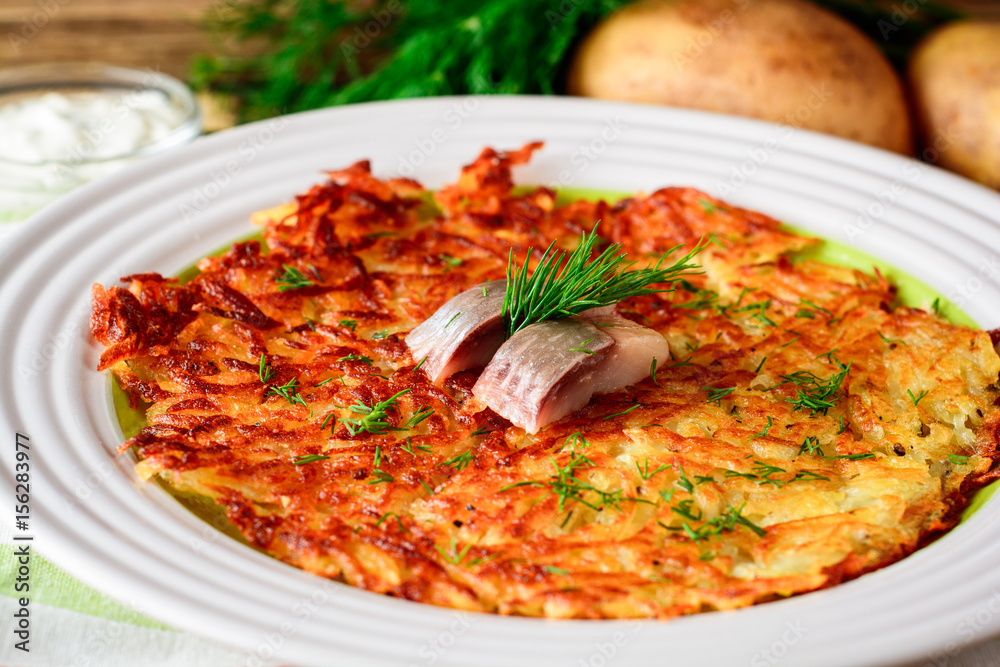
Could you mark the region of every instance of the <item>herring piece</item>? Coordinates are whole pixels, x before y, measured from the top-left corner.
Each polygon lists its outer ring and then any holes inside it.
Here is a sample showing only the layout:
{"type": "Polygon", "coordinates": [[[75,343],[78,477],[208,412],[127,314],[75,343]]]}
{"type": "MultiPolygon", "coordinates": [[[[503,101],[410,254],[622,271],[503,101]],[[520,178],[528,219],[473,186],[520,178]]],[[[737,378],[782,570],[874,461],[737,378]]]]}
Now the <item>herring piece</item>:
{"type": "Polygon", "coordinates": [[[658,332],[613,315],[594,313],[592,317],[563,319],[531,325],[514,334],[496,353],[473,388],[473,394],[506,419],[532,433],[586,405],[594,394],[615,392],[648,376],[653,359],[664,360],[669,356],[669,344],[658,332]]]}
{"type": "Polygon", "coordinates": [[[670,351],[668,342],[659,332],[618,316],[588,312],[587,320],[614,339],[615,343],[602,369],[599,386],[595,388],[594,393],[610,393],[635,383],[649,375],[653,360],[656,359],[658,366],[668,361],[670,351]]]}
{"type": "Polygon", "coordinates": [[[486,365],[504,341],[504,324],[502,312],[507,280],[497,280],[476,286],[457,295],[445,303],[428,319],[416,327],[406,336],[405,341],[416,361],[424,360],[422,368],[434,383],[440,383],[453,374],[465,370],[486,365]]]}
{"type": "Polygon", "coordinates": [[[593,383],[607,353],[615,344],[614,339],[586,320],[570,318],[532,324],[518,331],[500,347],[473,387],[473,394],[502,416],[531,433],[587,404],[594,391],[593,383]]]}

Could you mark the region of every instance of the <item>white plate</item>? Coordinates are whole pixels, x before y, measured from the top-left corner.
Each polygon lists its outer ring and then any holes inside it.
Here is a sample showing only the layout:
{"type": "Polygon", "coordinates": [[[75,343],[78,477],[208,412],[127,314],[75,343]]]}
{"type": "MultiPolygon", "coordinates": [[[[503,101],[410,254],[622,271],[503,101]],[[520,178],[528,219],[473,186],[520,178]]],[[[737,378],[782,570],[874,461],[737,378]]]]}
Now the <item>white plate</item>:
{"type": "Polygon", "coordinates": [[[927,660],[934,653],[1000,633],[1000,503],[996,499],[945,538],[892,566],[835,588],[731,613],[713,613],[665,622],[553,621],[468,614],[387,598],[314,577],[242,547],[192,516],[155,485],[137,482],[129,456],[114,456],[119,435],[110,415],[106,377],[94,371],[99,349],[88,333],[89,287],[134,272],[174,273],[198,257],[250,231],[249,213],[283,202],[322,178],[320,172],[371,157],[377,175],[410,174],[432,187],[447,182],[486,145],[509,149],[542,138],[547,147],[517,173],[518,181],[631,191],[687,184],[869,252],[953,296],[985,328],[1000,326],[1000,290],[992,281],[1000,248],[1000,195],[931,167],[849,142],[763,123],[689,111],[555,98],[431,98],[355,106],[302,114],[224,132],[91,185],[37,215],[0,258],[0,426],[3,436],[0,496],[8,504],[13,494],[13,431],[29,434],[32,448],[32,528],[36,547],[77,578],[167,623],[247,650],[247,665],[271,656],[295,664],[599,667],[606,665],[880,665],[908,659],[927,660]]]}

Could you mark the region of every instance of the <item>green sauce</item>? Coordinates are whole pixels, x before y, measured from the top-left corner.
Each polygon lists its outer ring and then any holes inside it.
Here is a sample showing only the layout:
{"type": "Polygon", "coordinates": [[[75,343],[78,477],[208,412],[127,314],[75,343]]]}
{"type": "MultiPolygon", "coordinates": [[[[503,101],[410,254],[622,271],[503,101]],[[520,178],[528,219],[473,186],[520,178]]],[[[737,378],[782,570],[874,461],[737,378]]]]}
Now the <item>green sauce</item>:
{"type": "MultiPolygon", "coordinates": [[[[897,288],[897,304],[922,309],[938,299],[939,312],[952,323],[972,328],[979,328],[977,323],[967,314],[937,291],[919,280],[874,257],[841,243],[824,239],[821,243],[794,254],[793,258],[809,259],[871,272],[876,268],[897,288]]],[[[116,380],[111,380],[111,391],[118,422],[125,439],[132,437],[146,425],[145,406],[135,409],[130,408],[128,399],[116,380]]],[[[615,201],[632,195],[616,191],[575,188],[567,188],[560,191],[557,198],[557,205],[563,205],[578,199],[615,201]]],[[[219,525],[217,518],[219,511],[208,500],[189,494],[173,493],[187,508],[214,525],[219,525]]],[[[1000,487],[999,480],[976,492],[962,515],[963,521],[981,508],[1000,487]]],[[[181,282],[186,282],[198,274],[198,268],[193,264],[177,274],[181,282]]],[[[788,231],[808,236],[813,236],[809,231],[787,224],[788,231]]],[[[242,541],[238,533],[231,530],[226,533],[242,541]]],[[[240,240],[260,239],[259,233],[240,240]]],[[[211,254],[220,254],[228,250],[227,246],[211,254]]],[[[523,192],[530,188],[520,187],[516,191],[523,192]]]]}

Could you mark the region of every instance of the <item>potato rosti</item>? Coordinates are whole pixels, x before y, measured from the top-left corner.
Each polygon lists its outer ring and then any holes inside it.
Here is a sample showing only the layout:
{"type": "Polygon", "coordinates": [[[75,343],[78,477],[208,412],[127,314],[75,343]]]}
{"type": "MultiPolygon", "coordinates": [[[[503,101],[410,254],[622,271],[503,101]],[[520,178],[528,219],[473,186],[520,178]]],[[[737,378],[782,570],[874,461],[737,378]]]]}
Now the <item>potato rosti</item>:
{"type": "Polygon", "coordinates": [[[662,617],[740,607],[833,585],[895,561],[954,526],[970,492],[996,477],[999,360],[988,333],[951,324],[934,313],[894,304],[894,287],[881,276],[799,258],[795,253],[817,242],[784,230],[777,221],[685,188],[668,188],[614,203],[579,201],[560,207],[550,189],[513,190],[510,167],[527,161],[539,143],[511,153],[486,150],[454,183],[431,195],[413,180],[376,180],[365,161],[335,173],[290,204],[255,215],[264,236],[198,262],[200,274],[185,284],[152,273],[125,277],[127,288],[94,286],[92,331],[105,348],[99,368],[112,370],[136,407],[145,404],[148,426],[121,447],[136,449],[140,475],[216,500],[249,543],[292,565],[372,591],[444,606],[509,614],[573,618],[662,617]],[[600,220],[600,235],[650,264],[679,243],[682,255],[708,234],[714,240],[697,258],[705,272],[677,282],[673,292],[629,299],[617,312],[665,335],[673,356],[643,380],[527,435],[471,397],[478,370],[458,372],[439,387],[417,366],[402,339],[450,298],[479,283],[504,277],[510,248],[522,263],[530,248],[543,249],[552,240],[569,250],[600,220]]]}

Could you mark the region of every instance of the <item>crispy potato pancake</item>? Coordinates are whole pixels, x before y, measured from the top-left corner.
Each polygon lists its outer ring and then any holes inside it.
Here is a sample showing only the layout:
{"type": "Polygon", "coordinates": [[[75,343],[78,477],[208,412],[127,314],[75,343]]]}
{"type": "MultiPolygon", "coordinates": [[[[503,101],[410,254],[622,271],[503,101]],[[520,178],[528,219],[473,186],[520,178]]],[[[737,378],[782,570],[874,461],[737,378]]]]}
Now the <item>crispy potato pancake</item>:
{"type": "Polygon", "coordinates": [[[573,618],[666,617],[745,606],[827,587],[896,561],[956,524],[969,493],[997,476],[999,360],[989,333],[956,326],[931,312],[896,305],[893,286],[880,276],[797,258],[795,253],[819,241],[788,233],[772,218],[723,203],[693,189],[670,188],[612,203],[584,201],[559,206],[551,189],[514,190],[511,172],[541,144],[504,154],[487,148],[453,185],[432,194],[411,180],[378,181],[364,161],[335,173],[290,204],[256,214],[264,239],[235,243],[227,253],[199,261],[200,274],[185,284],[153,273],[124,277],[127,287],[93,287],[92,334],[105,346],[99,369],[111,369],[149,424],[121,447],[136,450],[140,475],[215,500],[250,544],[296,567],[372,591],[437,605],[504,614],[573,618]],[[505,274],[509,252],[535,260],[550,240],[569,250],[600,220],[599,232],[643,266],[679,245],[678,257],[711,233],[712,242],[697,258],[705,273],[674,284],[674,291],[623,301],[618,313],[663,333],[673,351],[642,383],[596,398],[587,406],[529,436],[474,400],[470,391],[479,371],[458,373],[441,386],[432,385],[401,339],[456,293],[505,274]]]}

